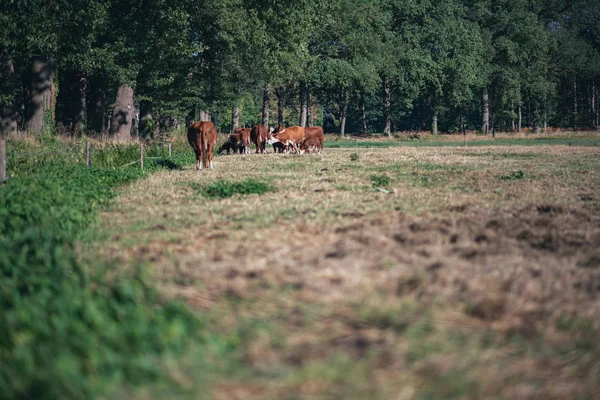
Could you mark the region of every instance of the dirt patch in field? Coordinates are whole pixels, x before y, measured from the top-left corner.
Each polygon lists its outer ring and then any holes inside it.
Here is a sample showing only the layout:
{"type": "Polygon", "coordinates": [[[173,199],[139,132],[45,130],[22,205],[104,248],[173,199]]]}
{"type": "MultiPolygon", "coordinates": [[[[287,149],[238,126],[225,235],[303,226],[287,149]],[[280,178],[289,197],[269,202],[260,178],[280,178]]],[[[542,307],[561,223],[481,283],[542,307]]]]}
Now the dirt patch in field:
{"type": "MultiPolygon", "coordinates": [[[[243,360],[260,374],[270,374],[274,368],[310,369],[342,352],[355,360],[368,360],[368,369],[361,378],[373,386],[364,390],[367,397],[398,377],[397,371],[410,371],[409,399],[422,389],[421,385],[430,385],[433,394],[445,396],[443,378],[462,370],[466,393],[518,398],[586,396],[598,356],[586,356],[575,362],[553,357],[530,357],[506,345],[516,336],[534,342],[542,338],[546,346],[571,347],[581,334],[579,330],[560,331],[560,321],[595,321],[593,337],[597,338],[600,318],[600,266],[597,261],[600,244],[600,215],[544,204],[519,210],[485,213],[465,205],[451,206],[443,217],[411,216],[396,212],[329,229],[312,225],[280,226],[252,232],[214,232],[196,235],[194,245],[176,249],[183,260],[175,271],[167,267],[161,279],[165,293],[183,298],[199,311],[218,310],[220,327],[225,333],[244,320],[269,321],[277,326],[284,345],[273,344],[273,333],[256,336],[245,345],[243,360]],[[489,328],[502,346],[467,356],[451,355],[462,348],[480,347],[489,328]],[[451,332],[468,332],[477,339],[443,350],[451,332]],[[437,310],[431,315],[439,339],[429,339],[425,314],[428,308],[437,310]],[[416,333],[409,333],[428,345],[411,344],[398,336],[411,329],[416,333]],[[439,354],[429,354],[429,346],[442,346],[439,354]],[[311,317],[310,305],[322,309],[311,317]]],[[[224,398],[277,398],[291,392],[310,397],[328,391],[345,393],[314,376],[299,386],[288,383],[242,385],[238,383],[220,385],[214,395],[224,398]]],[[[350,392],[348,398],[361,398],[350,392]]]]}
{"type": "MultiPolygon", "coordinates": [[[[194,245],[176,249],[182,260],[175,271],[166,269],[163,279],[168,281],[174,271],[180,282],[210,282],[206,291],[195,290],[191,293],[171,287],[198,307],[206,306],[223,294],[244,298],[259,297],[264,289],[289,288],[308,300],[331,301],[352,299],[352,294],[373,292],[386,295],[411,296],[423,302],[439,301],[465,304],[468,312],[475,318],[492,322],[496,327],[515,330],[528,335],[543,329],[545,324],[564,314],[578,314],[600,322],[600,215],[545,205],[525,209],[486,214],[470,211],[468,206],[453,206],[443,218],[411,217],[399,212],[331,229],[307,225],[291,227],[283,226],[251,232],[220,233],[214,232],[196,235],[194,245]]],[[[153,254],[146,260],[155,261],[159,254],[153,254]]]]}

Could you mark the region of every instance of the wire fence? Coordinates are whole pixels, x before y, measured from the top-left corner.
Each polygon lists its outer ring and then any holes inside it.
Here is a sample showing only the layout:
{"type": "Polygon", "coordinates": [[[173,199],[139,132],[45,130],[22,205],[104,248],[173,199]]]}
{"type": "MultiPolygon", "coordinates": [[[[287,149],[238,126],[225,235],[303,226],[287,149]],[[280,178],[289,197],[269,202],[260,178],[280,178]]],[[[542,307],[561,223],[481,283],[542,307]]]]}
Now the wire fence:
{"type": "MultiPolygon", "coordinates": [[[[6,183],[10,177],[7,173],[7,161],[9,157],[13,159],[27,159],[51,156],[73,157],[74,153],[62,151],[21,152],[6,153],[6,140],[0,140],[0,185],[6,183]]],[[[139,157],[135,160],[119,166],[114,167],[117,168],[122,168],[139,163],[141,169],[144,169],[144,159],[161,159],[166,157],[145,156],[145,147],[143,143],[140,143],[139,148],[139,157]]],[[[86,142],[85,151],[85,160],[87,168],[92,166],[92,159],[93,147],[91,142],[86,142]]],[[[163,143],[158,145],[162,147],[167,147],[168,151],[168,158],[172,157],[172,143],[163,143]]]]}

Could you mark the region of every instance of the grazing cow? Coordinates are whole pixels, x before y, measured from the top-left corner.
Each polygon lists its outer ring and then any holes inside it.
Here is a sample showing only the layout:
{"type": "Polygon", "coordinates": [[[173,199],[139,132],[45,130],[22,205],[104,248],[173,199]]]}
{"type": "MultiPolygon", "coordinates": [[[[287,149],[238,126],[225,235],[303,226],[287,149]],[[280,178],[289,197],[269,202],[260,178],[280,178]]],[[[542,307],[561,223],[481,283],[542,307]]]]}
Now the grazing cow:
{"type": "Polygon", "coordinates": [[[267,153],[265,148],[268,137],[268,129],[265,125],[257,124],[252,128],[250,137],[252,141],[256,147],[256,153],[267,153]]]}
{"type": "Polygon", "coordinates": [[[229,155],[231,150],[235,153],[237,153],[238,149],[238,145],[235,139],[235,135],[228,135],[227,139],[226,140],[220,147],[218,151],[219,156],[223,151],[227,151],[228,156],[229,155]]]}
{"type": "Polygon", "coordinates": [[[324,146],[324,132],[322,127],[314,126],[316,127],[306,127],[305,130],[305,141],[311,139],[318,141],[318,144],[314,144],[316,145],[319,153],[322,153],[324,146]]]}
{"type": "Polygon", "coordinates": [[[197,162],[196,167],[197,170],[202,169],[202,163],[205,168],[214,168],[212,161],[213,157],[213,150],[217,140],[217,132],[214,124],[209,121],[193,122],[188,129],[187,134],[188,141],[195,152],[197,162]]]}
{"type": "Polygon", "coordinates": [[[305,136],[305,132],[303,127],[298,126],[294,126],[286,128],[279,126],[275,132],[271,134],[268,143],[271,144],[278,142],[280,142],[287,146],[291,145],[293,149],[297,154],[298,151],[297,144],[301,143],[305,136]]]}
{"type": "Polygon", "coordinates": [[[283,143],[279,142],[273,142],[272,145],[274,153],[284,153],[286,149],[286,147],[283,143]]]}
{"type": "Polygon", "coordinates": [[[234,135],[239,135],[240,151],[240,153],[246,153],[246,154],[250,152],[250,148],[251,142],[250,138],[251,134],[251,128],[235,128],[234,131],[234,135]]]}
{"type": "Polygon", "coordinates": [[[314,149],[314,152],[318,152],[321,150],[322,142],[317,138],[312,137],[314,138],[305,138],[305,140],[301,143],[300,148],[300,154],[303,154],[304,152],[311,153],[311,149],[314,149]]]}

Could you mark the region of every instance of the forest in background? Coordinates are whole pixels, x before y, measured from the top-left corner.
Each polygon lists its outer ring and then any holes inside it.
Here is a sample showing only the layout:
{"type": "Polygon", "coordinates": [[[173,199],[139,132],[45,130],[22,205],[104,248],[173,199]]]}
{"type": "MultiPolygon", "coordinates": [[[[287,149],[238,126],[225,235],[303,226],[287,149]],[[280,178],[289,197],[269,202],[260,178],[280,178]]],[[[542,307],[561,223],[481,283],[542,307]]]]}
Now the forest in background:
{"type": "Polygon", "coordinates": [[[211,0],[2,0],[0,19],[0,101],[3,132],[84,133],[107,132],[115,138],[153,137],[196,120],[212,119],[221,132],[258,123],[294,125],[323,125],[328,132],[391,132],[401,130],[424,130],[454,132],[466,129],[487,132],[528,129],[538,132],[547,126],[594,130],[598,124],[600,72],[600,6],[594,0],[375,0],[371,1],[349,0],[211,0]]]}

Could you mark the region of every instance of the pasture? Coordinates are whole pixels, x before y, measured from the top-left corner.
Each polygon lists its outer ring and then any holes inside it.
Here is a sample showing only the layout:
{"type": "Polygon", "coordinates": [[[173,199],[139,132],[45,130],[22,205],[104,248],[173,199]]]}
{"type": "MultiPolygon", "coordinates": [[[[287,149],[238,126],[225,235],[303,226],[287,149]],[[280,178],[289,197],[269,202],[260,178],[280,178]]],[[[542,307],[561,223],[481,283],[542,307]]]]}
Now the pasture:
{"type": "MultiPolygon", "coordinates": [[[[462,136],[444,143],[395,141],[393,146],[370,147],[345,141],[327,142],[323,155],[256,154],[216,156],[214,170],[196,172],[191,154],[183,169],[161,169],[120,189],[117,198],[102,210],[96,224],[85,232],[76,245],[78,260],[90,270],[100,264],[123,270],[143,270],[166,299],[182,299],[201,319],[206,344],[200,371],[194,351],[170,361],[169,374],[180,386],[191,390],[201,384],[200,397],[220,399],[341,398],[421,399],[440,398],[594,398],[600,389],[600,150],[594,137],[566,137],[539,141],[514,137],[508,145],[486,142],[464,148],[458,145],[462,136]]],[[[141,391],[139,397],[152,398],[151,392],[141,391]]]]}

